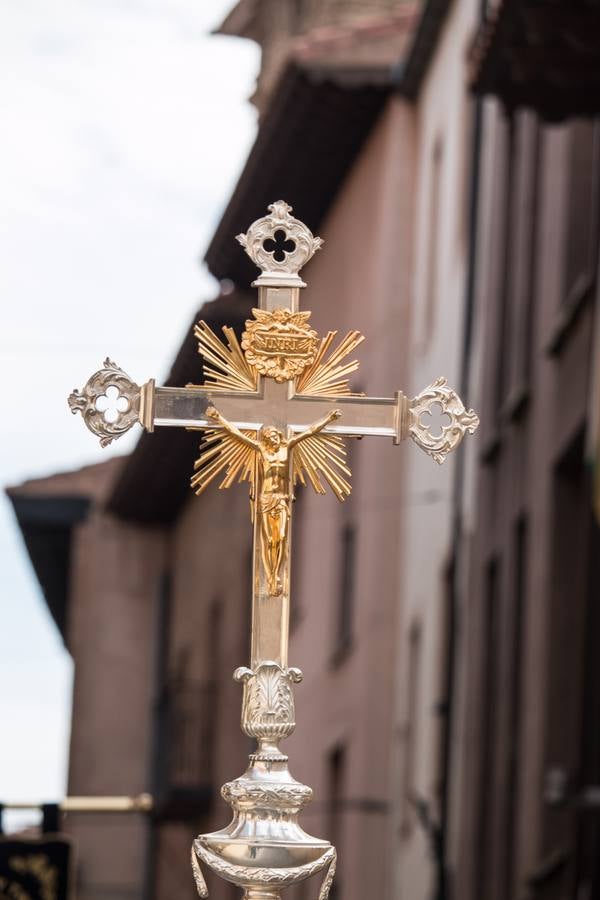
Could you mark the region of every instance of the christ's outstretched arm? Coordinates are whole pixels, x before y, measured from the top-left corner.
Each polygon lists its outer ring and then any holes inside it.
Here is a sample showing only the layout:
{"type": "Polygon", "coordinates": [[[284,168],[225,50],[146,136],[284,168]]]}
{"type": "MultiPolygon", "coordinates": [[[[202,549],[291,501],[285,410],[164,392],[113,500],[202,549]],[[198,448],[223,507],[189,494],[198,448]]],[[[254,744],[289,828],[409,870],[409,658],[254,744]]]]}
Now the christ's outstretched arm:
{"type": "Polygon", "coordinates": [[[229,433],[254,450],[260,452],[260,447],[259,443],[241,431],[221,415],[216,408],[211,406],[206,411],[206,416],[214,421],[229,433]]]}
{"type": "Polygon", "coordinates": [[[321,431],[333,420],[340,418],[341,414],[341,410],[335,409],[322,419],[316,422],[303,432],[296,435],[289,440],[288,445],[290,449],[292,448],[305,439],[321,431]]]}

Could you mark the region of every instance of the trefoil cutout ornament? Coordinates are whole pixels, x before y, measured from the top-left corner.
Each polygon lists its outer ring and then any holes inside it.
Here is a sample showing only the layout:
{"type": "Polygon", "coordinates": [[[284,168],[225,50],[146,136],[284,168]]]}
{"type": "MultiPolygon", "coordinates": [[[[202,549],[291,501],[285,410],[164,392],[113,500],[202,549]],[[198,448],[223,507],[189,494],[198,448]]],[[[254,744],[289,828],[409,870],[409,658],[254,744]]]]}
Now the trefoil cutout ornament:
{"type": "Polygon", "coordinates": [[[352,392],[348,378],[359,368],[352,355],[364,338],[354,330],[338,341],[336,331],[320,338],[308,322],[310,314],[299,310],[300,291],[305,285],[298,272],[322,244],[303,223],[291,216],[291,207],[279,200],[238,239],[258,268],[258,304],[239,341],[233,329],[224,326],[224,344],[203,321],[194,330],[203,360],[204,384],[178,388],[156,387],[153,380],[139,387],[110,360],[68,399],[73,413],[81,413],[88,428],[105,444],[126,432],[137,420],[150,433],[156,427],[183,427],[203,431],[191,484],[199,495],[215,480],[223,490],[238,481],[249,484],[253,529],[252,622],[250,666],[237,669],[234,677],[243,685],[242,730],[258,742],[245,774],[222,787],[222,796],[232,809],[232,822],[220,831],[198,836],[192,848],[193,872],[199,895],[208,896],[202,864],[242,889],[247,900],[280,900],[282,889],[323,872],[319,900],[327,899],[335,871],[336,850],[328,841],[307,835],[298,822],[299,814],[312,797],[312,790],[293,779],[279,743],[296,728],[292,687],[303,678],[299,669],[288,666],[292,510],[295,491],[309,485],[320,495],[329,487],[341,502],[349,496],[351,488],[344,438],[369,435],[387,437],[398,443],[409,437],[440,464],[468,433],[475,433],[479,420],[473,410],[466,410],[458,395],[439,377],[412,401],[399,390],[391,397],[370,397],[352,392]],[[437,405],[447,420],[437,434],[423,421],[437,405]]]}

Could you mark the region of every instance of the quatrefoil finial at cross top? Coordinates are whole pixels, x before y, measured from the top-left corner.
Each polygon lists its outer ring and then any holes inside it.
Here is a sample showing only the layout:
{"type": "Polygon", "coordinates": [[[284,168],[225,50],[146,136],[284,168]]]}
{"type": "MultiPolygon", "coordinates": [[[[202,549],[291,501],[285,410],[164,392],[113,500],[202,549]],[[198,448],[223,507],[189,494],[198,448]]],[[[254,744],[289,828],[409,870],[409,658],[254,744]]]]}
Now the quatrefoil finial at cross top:
{"type": "Polygon", "coordinates": [[[277,262],[284,262],[287,254],[292,253],[295,249],[296,245],[294,241],[286,237],[286,232],[280,229],[274,232],[274,237],[265,239],[263,243],[263,248],[269,253],[273,255],[273,259],[277,262]]]}
{"type": "Polygon", "coordinates": [[[305,224],[291,215],[292,207],[283,201],[278,201],[269,206],[269,215],[259,219],[252,224],[246,233],[237,236],[237,240],[244,248],[250,258],[261,271],[260,277],[254,282],[254,286],[286,284],[290,285],[305,286],[298,274],[301,269],[322,245],[323,241],[314,235],[305,224]]]}

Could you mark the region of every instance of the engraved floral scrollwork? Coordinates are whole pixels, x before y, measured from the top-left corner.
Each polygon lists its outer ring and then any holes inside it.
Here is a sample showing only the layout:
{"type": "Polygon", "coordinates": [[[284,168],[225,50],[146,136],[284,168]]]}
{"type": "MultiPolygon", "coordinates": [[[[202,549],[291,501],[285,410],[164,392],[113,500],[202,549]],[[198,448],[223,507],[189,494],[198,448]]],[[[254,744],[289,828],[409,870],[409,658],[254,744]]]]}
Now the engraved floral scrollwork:
{"type": "Polygon", "coordinates": [[[302,672],[296,668],[284,668],[274,662],[268,661],[260,664],[255,670],[244,667],[238,668],[234,674],[235,680],[244,683],[244,693],[242,707],[242,729],[246,735],[254,737],[260,741],[276,741],[291,734],[295,727],[295,713],[293,695],[291,684],[301,682],[302,672]]]}
{"type": "Polygon", "coordinates": [[[297,274],[323,243],[321,239],[314,236],[304,223],[290,215],[293,208],[283,201],[278,201],[268,206],[270,214],[255,221],[245,234],[238,235],[237,239],[252,260],[262,273],[259,281],[274,280],[296,281],[303,284],[297,274]]]}
{"type": "Polygon", "coordinates": [[[139,418],[140,398],[140,387],[112,360],[106,358],[102,368],[91,376],[82,391],[75,389],[68,398],[69,406],[73,414],[81,413],[85,424],[90,431],[100,438],[100,443],[103,448],[127,432],[139,418]]]}
{"type": "Polygon", "coordinates": [[[440,377],[430,385],[416,397],[410,401],[409,408],[410,419],[409,426],[409,433],[413,440],[439,464],[443,463],[447,455],[460,444],[466,432],[473,434],[479,425],[479,418],[472,409],[466,410],[458,394],[448,386],[445,378],[440,377]],[[423,423],[422,417],[429,413],[437,403],[450,420],[448,424],[442,425],[439,435],[433,434],[428,426],[423,423]]]}

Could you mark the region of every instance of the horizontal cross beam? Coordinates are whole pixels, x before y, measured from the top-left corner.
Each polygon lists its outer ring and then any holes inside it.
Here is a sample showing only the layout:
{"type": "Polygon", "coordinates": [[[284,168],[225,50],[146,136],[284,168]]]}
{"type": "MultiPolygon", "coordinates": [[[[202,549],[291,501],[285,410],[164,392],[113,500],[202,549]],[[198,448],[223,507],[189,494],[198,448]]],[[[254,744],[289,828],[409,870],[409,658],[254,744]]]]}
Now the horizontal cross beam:
{"type": "Polygon", "coordinates": [[[406,410],[406,399],[400,391],[393,398],[381,398],[357,396],[324,398],[290,393],[286,384],[280,385],[263,380],[261,391],[244,393],[231,393],[202,388],[155,388],[153,392],[153,406],[146,425],[149,431],[158,426],[180,426],[194,428],[214,428],[214,421],[206,416],[206,410],[214,405],[224,417],[241,429],[259,429],[266,424],[298,432],[327,415],[334,406],[341,411],[341,417],[324,429],[329,433],[347,436],[374,435],[392,437],[396,443],[403,439],[403,414],[406,410]]]}
{"type": "Polygon", "coordinates": [[[342,436],[370,435],[391,437],[396,444],[410,437],[436,461],[441,464],[448,454],[460,443],[466,432],[474,433],[479,421],[473,410],[466,410],[457,394],[440,377],[410,401],[400,390],[393,397],[335,396],[314,396],[294,393],[291,384],[277,384],[273,379],[261,378],[258,391],[237,392],[190,386],[184,388],[156,387],[153,379],[139,387],[112,360],[106,359],[103,369],[93,374],[81,392],[76,390],[68,397],[72,413],[80,412],[88,428],[100,438],[101,445],[105,446],[126,432],[138,421],[149,432],[156,427],[215,428],[215,421],[205,415],[210,406],[216,407],[223,416],[240,429],[257,430],[266,423],[298,433],[336,407],[342,415],[326,427],[325,432],[342,436]],[[450,421],[434,435],[422,419],[437,404],[450,421]],[[115,391],[121,406],[115,406],[112,415],[106,407],[111,389],[115,391]]]}

